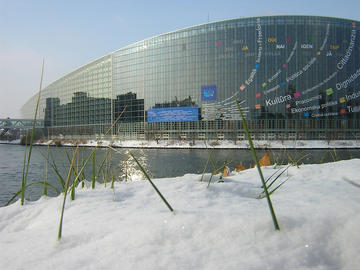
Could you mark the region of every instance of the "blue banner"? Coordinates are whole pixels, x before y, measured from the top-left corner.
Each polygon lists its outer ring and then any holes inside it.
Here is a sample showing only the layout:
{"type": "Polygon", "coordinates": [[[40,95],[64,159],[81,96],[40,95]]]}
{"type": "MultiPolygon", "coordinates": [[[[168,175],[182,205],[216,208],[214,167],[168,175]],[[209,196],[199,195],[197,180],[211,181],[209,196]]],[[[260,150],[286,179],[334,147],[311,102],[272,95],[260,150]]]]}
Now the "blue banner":
{"type": "Polygon", "coordinates": [[[216,85],[210,85],[206,86],[201,86],[201,100],[204,101],[213,101],[217,99],[217,89],[216,85]]]}
{"type": "Polygon", "coordinates": [[[168,108],[159,108],[149,109],[147,112],[147,121],[150,122],[173,122],[194,121],[198,121],[199,119],[198,107],[170,107],[168,108]]]}

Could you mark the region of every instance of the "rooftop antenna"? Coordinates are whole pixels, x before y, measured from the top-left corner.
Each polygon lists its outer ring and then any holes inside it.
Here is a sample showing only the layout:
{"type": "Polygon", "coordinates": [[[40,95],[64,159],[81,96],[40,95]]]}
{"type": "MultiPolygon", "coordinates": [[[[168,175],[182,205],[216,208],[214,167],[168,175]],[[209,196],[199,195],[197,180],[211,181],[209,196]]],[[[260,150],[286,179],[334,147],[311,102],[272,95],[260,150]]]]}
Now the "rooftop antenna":
{"type": "Polygon", "coordinates": [[[209,23],[209,13],[208,11],[208,16],[207,20],[209,23]]]}

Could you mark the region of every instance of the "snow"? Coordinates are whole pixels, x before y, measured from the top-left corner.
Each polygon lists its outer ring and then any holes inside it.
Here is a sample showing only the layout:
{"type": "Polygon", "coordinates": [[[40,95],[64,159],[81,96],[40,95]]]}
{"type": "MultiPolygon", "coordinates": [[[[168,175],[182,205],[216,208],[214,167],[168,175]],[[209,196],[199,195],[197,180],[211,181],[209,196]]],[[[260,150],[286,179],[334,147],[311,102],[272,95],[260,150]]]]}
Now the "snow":
{"type": "MultiPolygon", "coordinates": [[[[174,214],[170,212],[147,180],[128,182],[117,182],[114,189],[99,183],[94,191],[88,187],[78,188],[75,201],[67,200],[63,226],[63,236],[59,242],[57,236],[63,195],[53,198],[45,197],[21,206],[19,201],[9,206],[0,208],[0,269],[159,269],[360,269],[360,232],[360,189],[344,180],[360,183],[358,171],[360,158],[325,164],[292,166],[279,177],[278,182],[289,179],[271,196],[281,230],[275,232],[266,200],[257,198],[261,191],[261,183],[256,168],[232,173],[221,183],[218,175],[213,177],[211,184],[207,187],[210,175],[206,175],[201,183],[201,175],[189,174],[175,178],[152,179],[174,210],[174,214]]],[[[264,177],[270,177],[280,167],[263,167],[264,177]]]]}
{"type": "MultiPolygon", "coordinates": [[[[110,145],[114,147],[131,148],[187,148],[204,149],[208,148],[225,149],[250,149],[249,144],[247,140],[232,141],[226,140],[219,140],[201,141],[203,140],[187,141],[159,140],[160,141],[148,140],[150,141],[142,140],[117,140],[113,141],[105,140],[64,140],[60,143],[64,146],[73,146],[75,145],[91,147],[97,146],[106,147],[110,145]]],[[[319,140],[286,140],[282,141],[272,140],[253,140],[255,148],[264,149],[325,149],[344,148],[360,148],[360,140],[337,140],[333,141],[319,140]]],[[[38,142],[34,145],[55,145],[54,140],[47,140],[45,141],[38,142]]]]}
{"type": "Polygon", "coordinates": [[[20,139],[18,139],[10,141],[6,140],[0,140],[0,144],[16,144],[14,145],[19,144],[20,144],[20,139]]]}

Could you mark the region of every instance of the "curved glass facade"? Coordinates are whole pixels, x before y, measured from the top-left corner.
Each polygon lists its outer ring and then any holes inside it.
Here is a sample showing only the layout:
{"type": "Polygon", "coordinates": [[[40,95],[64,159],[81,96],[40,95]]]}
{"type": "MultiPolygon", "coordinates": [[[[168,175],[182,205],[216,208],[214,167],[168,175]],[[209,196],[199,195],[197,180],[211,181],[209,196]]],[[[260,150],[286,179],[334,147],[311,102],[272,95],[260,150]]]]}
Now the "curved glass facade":
{"type": "MultiPolygon", "coordinates": [[[[359,22],[344,19],[310,16],[269,16],[237,19],[199,25],[147,39],[128,46],[103,57],[80,68],[54,82],[43,90],[40,106],[40,118],[44,119],[49,135],[91,135],[104,133],[115,120],[119,119],[111,134],[127,139],[151,138],[232,139],[243,138],[242,127],[235,99],[240,102],[255,137],[259,139],[287,138],[310,139],[328,139],[359,138],[360,86],[360,41],[359,22]]],[[[29,111],[30,100],[23,108],[23,112],[29,111]]]]}

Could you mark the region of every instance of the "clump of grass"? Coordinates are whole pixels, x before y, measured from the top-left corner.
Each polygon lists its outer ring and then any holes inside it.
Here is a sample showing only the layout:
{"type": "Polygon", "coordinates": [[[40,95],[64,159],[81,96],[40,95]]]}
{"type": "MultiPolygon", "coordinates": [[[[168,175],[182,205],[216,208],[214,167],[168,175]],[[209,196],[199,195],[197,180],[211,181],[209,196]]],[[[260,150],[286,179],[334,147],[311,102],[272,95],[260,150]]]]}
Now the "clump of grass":
{"type": "MultiPolygon", "coordinates": [[[[47,197],[47,191],[49,187],[52,190],[58,195],[60,194],[60,191],[54,186],[47,182],[48,170],[48,165],[50,163],[50,165],[53,166],[54,171],[57,175],[62,180],[61,176],[58,171],[48,148],[47,150],[47,154],[45,155],[41,152],[40,152],[43,156],[44,157],[46,162],[45,167],[45,171],[44,180],[42,181],[33,182],[29,184],[26,184],[24,188],[22,183],[21,187],[7,202],[4,206],[8,206],[13,200],[25,190],[29,187],[33,185],[42,185],[43,187],[43,195],[47,197]],[[49,155],[52,159],[53,163],[51,163],[49,161],[49,155]]],[[[27,146],[28,144],[26,142],[25,147],[25,151],[23,163],[23,180],[25,176],[26,161],[27,153],[27,146]]]]}
{"type": "MultiPolygon", "coordinates": [[[[290,166],[292,166],[292,164],[290,164],[284,168],[280,168],[269,177],[265,182],[265,184],[268,190],[269,196],[273,194],[276,190],[282,186],[288,179],[287,179],[282,182],[277,186],[271,190],[270,189],[273,185],[280,177],[283,173],[287,171],[290,166]],[[271,183],[268,185],[269,181],[271,183]],[[275,178],[272,177],[276,176],[275,177],[275,178]]],[[[259,196],[258,198],[261,199],[266,197],[264,190],[259,196]]],[[[262,187],[263,189],[263,186],[262,187]]]]}
{"type": "MultiPolygon", "coordinates": [[[[288,178],[271,190],[270,189],[273,184],[279,179],[282,174],[288,171],[289,167],[294,166],[296,166],[298,169],[300,166],[299,164],[301,160],[310,155],[308,154],[305,155],[298,159],[297,160],[289,156],[288,156],[290,163],[284,168],[280,168],[267,179],[265,183],[269,192],[269,195],[271,195],[279,188],[288,180],[288,178]],[[267,184],[270,182],[270,183],[268,186],[267,184]],[[275,176],[275,178],[272,177],[275,176]]],[[[259,196],[260,199],[265,198],[265,194],[263,191],[259,196]]]]}
{"type": "Polygon", "coordinates": [[[58,179],[63,191],[64,191],[65,187],[65,181],[61,175],[57,167],[54,159],[50,151],[50,159],[51,159],[49,163],[54,172],[58,179]]]}
{"type": "Polygon", "coordinates": [[[98,167],[99,168],[96,168],[96,164],[95,151],[93,151],[91,155],[92,159],[92,175],[91,180],[92,178],[91,184],[91,188],[94,189],[95,187],[96,180],[99,179],[100,174],[103,173],[104,179],[103,177],[104,182],[107,181],[104,170],[104,165],[105,163],[108,159],[109,152],[107,152],[105,156],[98,167]]]}
{"type": "MultiPolygon", "coordinates": [[[[103,176],[103,180],[105,185],[105,188],[107,184],[110,167],[110,160],[109,156],[111,152],[108,150],[104,158],[98,167],[96,167],[96,153],[95,148],[89,156],[86,162],[87,164],[90,159],[92,159],[92,163],[91,188],[94,189],[96,181],[99,177],[102,172],[103,176]],[[106,164],[106,169],[103,168],[106,164]]],[[[78,171],[79,163],[79,151],[76,158],[76,165],[72,166],[72,171],[70,178],[70,180],[72,175],[74,179],[69,189],[71,190],[71,199],[75,201],[75,196],[76,188],[81,180],[83,186],[86,184],[84,183],[85,177],[83,171],[84,170],[78,171]]],[[[67,151],[65,149],[65,154],[67,158],[70,166],[72,161],[67,151]]],[[[63,191],[65,189],[64,180],[62,180],[63,191]]],[[[81,160],[82,166],[84,166],[84,159],[81,160]]],[[[60,179],[64,179],[60,175],[59,173],[60,179]]]]}
{"type": "Polygon", "coordinates": [[[276,166],[281,165],[285,163],[285,158],[284,158],[287,154],[287,150],[286,148],[284,149],[279,151],[279,153],[272,152],[271,155],[272,153],[272,159],[275,165],[276,166]]]}
{"type": "Polygon", "coordinates": [[[245,133],[249,142],[251,152],[252,156],[257,168],[260,177],[262,182],[262,184],[264,191],[265,196],[267,199],[268,205],[271,215],[274,224],[275,230],[280,230],[274,209],[272,205],[272,204],[268,190],[259,162],[250,134],[246,121],[238,101],[235,96],[235,99],[242,121],[245,133]]]}
{"type": "MultiPolygon", "coordinates": [[[[205,144],[208,154],[208,158],[204,168],[200,182],[202,182],[204,178],[206,172],[209,166],[209,163],[211,163],[213,173],[211,173],[210,178],[209,178],[207,187],[209,187],[211,183],[211,181],[214,175],[219,173],[223,173],[225,168],[233,161],[225,161],[220,167],[216,167],[216,160],[215,162],[212,155],[214,149],[209,150],[206,143],[205,144]]],[[[219,182],[224,182],[222,176],[220,176],[220,178],[219,182]]]]}
{"type": "MultiPolygon", "coordinates": [[[[84,187],[84,183],[85,177],[82,169],[81,171],[78,170],[79,166],[79,151],[77,152],[76,161],[76,168],[75,165],[72,167],[72,174],[74,175],[74,179],[72,183],[70,188],[71,192],[71,200],[75,200],[75,190],[81,180],[83,184],[84,187]]],[[[65,153],[68,159],[69,163],[70,166],[71,164],[71,160],[69,155],[66,150],[65,153]]],[[[84,166],[84,159],[82,159],[82,166],[84,166]]]]}
{"type": "MultiPolygon", "coordinates": [[[[97,147],[101,145],[99,140],[97,144],[97,145],[94,149],[91,155],[92,155],[92,182],[91,186],[93,190],[95,187],[95,183],[100,171],[101,171],[99,168],[98,173],[98,175],[95,174],[95,163],[95,152],[97,147]]],[[[101,140],[109,133],[120,119],[124,113],[127,108],[127,105],[126,105],[115,121],[112,124],[100,139],[101,140]]],[[[104,162],[105,162],[105,159],[104,159],[102,163],[104,162]]],[[[102,169],[103,163],[101,166],[102,169]]]]}
{"type": "MultiPolygon", "coordinates": [[[[34,185],[46,185],[46,187],[51,189],[52,190],[58,195],[60,194],[60,191],[54,186],[48,183],[44,183],[44,181],[36,181],[38,182],[33,182],[29,184],[26,185],[25,188],[26,189],[31,186],[34,185]]],[[[15,198],[21,194],[22,190],[22,188],[20,188],[8,201],[4,206],[8,206],[15,198]]]]}
{"type": "Polygon", "coordinates": [[[212,160],[213,172],[214,173],[212,173],[208,182],[207,188],[208,186],[209,188],[212,178],[213,175],[221,173],[220,178],[218,182],[220,183],[224,182],[223,177],[223,173],[226,168],[231,162],[232,161],[225,161],[220,167],[216,167],[214,162],[212,160]]]}
{"type": "Polygon", "coordinates": [[[291,165],[295,166],[299,168],[300,166],[300,161],[309,156],[311,154],[306,154],[300,157],[300,158],[296,160],[295,158],[292,158],[289,154],[288,159],[291,165]]]}
{"type": "MultiPolygon", "coordinates": [[[[66,181],[62,177],[50,152],[49,151],[49,147],[45,158],[46,162],[46,176],[43,181],[36,182],[29,184],[26,183],[30,162],[31,152],[34,140],[36,117],[38,109],[40,97],[42,81],[43,75],[44,63],[43,64],[42,71],[39,94],[38,95],[35,111],[34,121],[32,130],[32,134],[29,146],[29,152],[28,156],[25,147],[25,151],[23,169],[23,175],[22,179],[21,188],[5,205],[6,206],[10,204],[20,193],[21,195],[21,203],[23,206],[25,194],[25,189],[34,184],[39,184],[44,186],[44,195],[48,194],[47,193],[47,187],[52,188],[57,194],[61,194],[55,187],[47,183],[48,163],[52,167],[61,184],[63,190],[64,196],[61,213],[58,234],[58,240],[60,240],[62,235],[62,228],[66,199],[69,188],[71,175],[74,174],[74,179],[71,188],[72,192],[71,193],[72,199],[75,199],[75,188],[77,184],[80,177],[85,178],[83,173],[84,169],[91,158],[93,158],[93,180],[92,187],[95,188],[95,156],[96,146],[95,148],[88,157],[86,161],[82,161],[82,166],[79,172],[75,168],[75,161],[78,151],[78,145],[73,153],[73,156],[70,165],[67,176],[66,181]],[[51,159],[51,162],[49,162],[49,155],[51,159]],[[27,158],[27,164],[26,161],[26,156],[27,158]]],[[[126,109],[126,105],[125,108],[103,136],[106,136],[114,126],[120,118],[126,109]]],[[[106,156],[98,171],[98,175],[102,171],[102,167],[105,161],[106,156]]],[[[107,178],[109,168],[108,164],[107,171],[104,176],[107,178]]],[[[115,177],[113,174],[113,180],[114,182],[115,177]]],[[[170,209],[173,211],[172,209],[169,204],[170,209]]],[[[111,186],[113,187],[113,181],[111,186]]],[[[70,159],[68,155],[69,161],[70,159]]]]}
{"type": "Polygon", "coordinates": [[[334,162],[338,161],[337,153],[335,147],[334,149],[330,149],[325,152],[321,159],[320,164],[324,163],[325,158],[326,160],[327,155],[330,155],[331,160],[334,162]]]}

